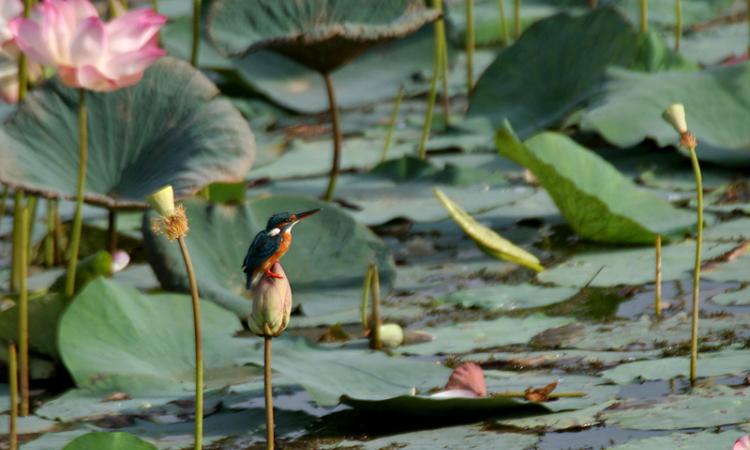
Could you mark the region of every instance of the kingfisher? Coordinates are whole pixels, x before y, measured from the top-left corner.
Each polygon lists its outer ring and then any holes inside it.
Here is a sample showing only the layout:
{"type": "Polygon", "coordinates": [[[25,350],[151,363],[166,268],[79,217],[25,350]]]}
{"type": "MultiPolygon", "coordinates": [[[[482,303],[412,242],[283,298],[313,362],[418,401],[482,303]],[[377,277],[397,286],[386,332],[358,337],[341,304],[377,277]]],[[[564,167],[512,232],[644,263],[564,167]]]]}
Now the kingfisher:
{"type": "Polygon", "coordinates": [[[292,243],[292,228],[302,220],[318,213],[320,208],[295,214],[291,214],[287,212],[278,213],[271,216],[268,221],[265,229],[260,231],[255,237],[250,246],[243,262],[242,268],[246,276],[246,287],[248,291],[263,274],[275,278],[283,278],[282,275],[274,273],[271,269],[276,262],[286,253],[292,243]]]}

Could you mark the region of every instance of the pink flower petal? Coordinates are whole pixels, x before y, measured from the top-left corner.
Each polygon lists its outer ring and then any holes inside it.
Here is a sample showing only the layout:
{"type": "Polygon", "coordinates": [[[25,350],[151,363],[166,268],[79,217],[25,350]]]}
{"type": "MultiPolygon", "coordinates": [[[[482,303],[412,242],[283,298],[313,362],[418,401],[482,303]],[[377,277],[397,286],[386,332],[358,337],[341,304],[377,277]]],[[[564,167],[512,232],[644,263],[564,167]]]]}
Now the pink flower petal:
{"type": "Polygon", "coordinates": [[[41,26],[37,23],[31,20],[25,19],[16,19],[13,24],[16,36],[16,42],[19,47],[31,60],[40,64],[52,66],[56,64],[56,56],[48,45],[43,35],[41,26]]]}
{"type": "Polygon", "coordinates": [[[107,62],[105,73],[112,78],[119,78],[141,73],[157,60],[167,54],[163,49],[156,47],[146,47],[146,48],[114,57],[107,62]]]}
{"type": "Polygon", "coordinates": [[[115,80],[109,78],[95,67],[89,65],[81,67],[77,71],[77,82],[78,86],[93,91],[106,92],[115,90],[119,88],[115,80]]]}
{"type": "Polygon", "coordinates": [[[128,53],[142,48],[157,34],[159,30],[166,22],[166,17],[159,14],[148,8],[144,8],[131,11],[112,20],[106,25],[108,34],[110,38],[110,45],[111,51],[119,53],[128,53]]]}
{"type": "Polygon", "coordinates": [[[470,391],[474,393],[479,397],[486,397],[487,391],[483,371],[480,366],[474,363],[463,363],[454,369],[445,387],[445,390],[459,390],[470,391]]]}
{"type": "Polygon", "coordinates": [[[13,39],[14,36],[10,27],[11,21],[21,15],[23,11],[23,5],[21,0],[0,0],[0,45],[13,39]]]}
{"type": "Polygon", "coordinates": [[[750,450],[750,435],[746,435],[736,440],[732,450],[750,450]]]}
{"type": "Polygon", "coordinates": [[[88,17],[79,26],[71,43],[70,52],[70,58],[73,66],[95,65],[106,55],[107,49],[107,36],[104,25],[98,17],[88,17]]]}

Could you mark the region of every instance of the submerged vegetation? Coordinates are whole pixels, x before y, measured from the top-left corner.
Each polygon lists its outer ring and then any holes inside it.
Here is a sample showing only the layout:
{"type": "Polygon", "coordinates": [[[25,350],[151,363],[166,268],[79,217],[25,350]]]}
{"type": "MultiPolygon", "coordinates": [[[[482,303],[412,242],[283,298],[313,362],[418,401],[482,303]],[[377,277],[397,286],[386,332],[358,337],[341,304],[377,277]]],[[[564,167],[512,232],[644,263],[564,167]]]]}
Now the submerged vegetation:
{"type": "Polygon", "coordinates": [[[684,448],[747,450],[750,443],[750,188],[749,3],[737,0],[626,1],[478,0],[208,0],[182,1],[0,0],[0,97],[0,270],[0,448],[38,450],[503,448],[523,450],[684,448]]]}

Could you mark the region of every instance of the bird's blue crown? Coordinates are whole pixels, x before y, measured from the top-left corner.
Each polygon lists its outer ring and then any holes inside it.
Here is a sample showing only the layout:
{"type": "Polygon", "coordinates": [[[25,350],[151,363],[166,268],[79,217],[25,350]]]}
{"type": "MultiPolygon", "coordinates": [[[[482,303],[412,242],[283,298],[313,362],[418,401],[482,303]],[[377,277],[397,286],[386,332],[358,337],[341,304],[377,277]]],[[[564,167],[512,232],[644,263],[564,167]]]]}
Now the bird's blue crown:
{"type": "Polygon", "coordinates": [[[270,231],[287,221],[291,218],[291,214],[288,212],[283,212],[272,215],[267,222],[266,231],[270,231]]]}

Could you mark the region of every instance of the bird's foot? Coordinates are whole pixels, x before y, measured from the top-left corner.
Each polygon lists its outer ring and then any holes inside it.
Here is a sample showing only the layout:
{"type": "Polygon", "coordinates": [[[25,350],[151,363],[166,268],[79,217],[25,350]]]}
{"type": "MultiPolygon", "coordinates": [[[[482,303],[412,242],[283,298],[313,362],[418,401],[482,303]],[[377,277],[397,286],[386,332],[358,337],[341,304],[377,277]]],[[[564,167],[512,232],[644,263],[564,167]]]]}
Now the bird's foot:
{"type": "Polygon", "coordinates": [[[265,273],[266,276],[273,278],[279,279],[283,279],[284,278],[282,275],[275,273],[274,272],[270,270],[266,270],[265,273]]]}

